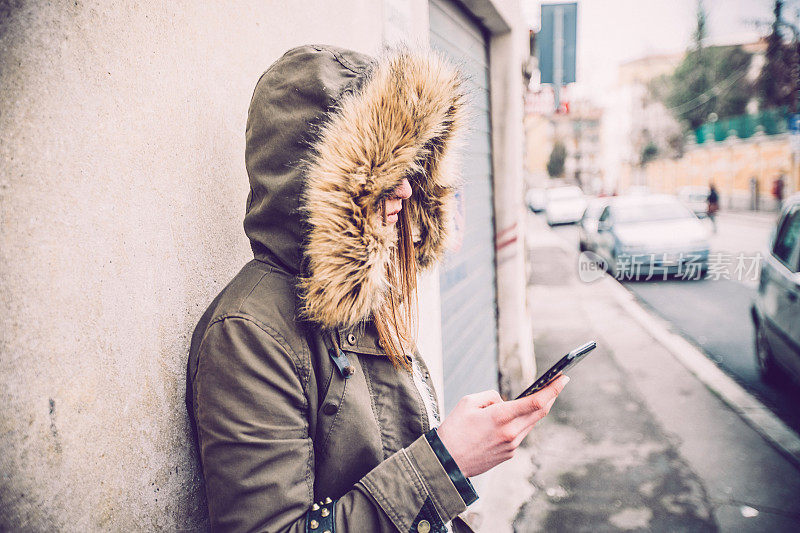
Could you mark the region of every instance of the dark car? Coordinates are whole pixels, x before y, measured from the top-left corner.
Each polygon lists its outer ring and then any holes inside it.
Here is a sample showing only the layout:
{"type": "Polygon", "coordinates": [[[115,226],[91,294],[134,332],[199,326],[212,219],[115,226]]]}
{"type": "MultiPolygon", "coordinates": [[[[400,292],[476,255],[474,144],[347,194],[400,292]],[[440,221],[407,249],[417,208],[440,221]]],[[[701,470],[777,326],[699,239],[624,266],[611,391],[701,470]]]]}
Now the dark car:
{"type": "Polygon", "coordinates": [[[773,382],[778,375],[785,374],[800,384],[800,195],[796,195],[786,200],[774,231],[769,254],[762,263],[758,292],[751,309],[751,313],[755,328],[755,347],[762,379],[773,382]]]}

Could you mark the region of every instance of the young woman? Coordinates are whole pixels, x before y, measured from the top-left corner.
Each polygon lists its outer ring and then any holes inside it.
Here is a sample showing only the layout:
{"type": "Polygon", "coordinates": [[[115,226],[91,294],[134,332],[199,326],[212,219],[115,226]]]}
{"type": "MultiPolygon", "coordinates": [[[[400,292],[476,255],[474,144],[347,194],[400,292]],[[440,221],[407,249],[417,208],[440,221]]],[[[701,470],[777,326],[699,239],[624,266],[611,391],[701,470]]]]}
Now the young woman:
{"type": "Polygon", "coordinates": [[[464,84],[459,74],[433,53],[391,52],[378,59],[331,46],[303,46],[290,50],[261,76],[250,104],[246,135],[246,164],[251,185],[244,225],[255,255],[207,308],[193,335],[187,373],[187,404],[197,441],[212,529],[219,531],[447,531],[472,531],[457,515],[477,498],[469,479],[509,458],[533,425],[546,414],[565,382],[560,381],[535,396],[505,403],[494,390],[466,396],[441,424],[429,372],[413,343],[416,273],[439,260],[444,250],[456,182],[451,168],[452,142],[464,120],[464,84]]]}

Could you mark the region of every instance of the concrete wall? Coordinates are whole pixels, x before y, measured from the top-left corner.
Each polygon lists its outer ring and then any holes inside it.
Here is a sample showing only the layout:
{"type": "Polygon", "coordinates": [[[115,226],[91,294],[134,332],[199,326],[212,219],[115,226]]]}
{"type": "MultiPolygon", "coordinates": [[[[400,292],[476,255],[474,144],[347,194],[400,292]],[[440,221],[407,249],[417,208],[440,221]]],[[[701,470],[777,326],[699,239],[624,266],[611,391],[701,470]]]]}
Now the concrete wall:
{"type": "Polygon", "coordinates": [[[0,245],[0,399],[4,413],[0,422],[0,530],[96,531],[196,529],[202,527],[197,474],[188,454],[188,430],[183,402],[185,365],[189,336],[202,310],[251,255],[242,227],[247,185],[244,163],[244,130],[250,96],[261,72],[291,46],[320,41],[374,53],[381,41],[381,4],[367,0],[295,2],[116,2],[3,2],[0,11],[0,245]]]}
{"type": "MultiPolygon", "coordinates": [[[[0,399],[3,409],[0,430],[0,530],[197,530],[205,527],[198,473],[189,453],[189,433],[184,404],[185,363],[191,331],[206,305],[252,255],[241,225],[248,187],[244,163],[244,133],[248,103],[259,74],[290,47],[311,42],[328,43],[375,54],[384,39],[427,43],[427,0],[317,0],[306,3],[246,1],[224,3],[128,1],[110,5],[98,1],[54,3],[34,0],[0,5],[0,271],[0,399]]],[[[510,32],[519,19],[517,2],[468,2],[491,30],[497,230],[514,227],[515,242],[498,255],[501,363],[523,356],[521,365],[532,364],[532,345],[524,295],[521,102],[519,50],[525,35],[510,32]]],[[[420,348],[442,390],[438,274],[434,272],[420,281],[420,348]]]]}
{"type": "MultiPolygon", "coordinates": [[[[489,45],[490,63],[490,85],[492,130],[498,315],[498,349],[501,392],[510,398],[520,392],[533,381],[536,365],[534,356],[531,320],[527,306],[527,274],[525,250],[525,224],[527,209],[524,202],[524,174],[523,170],[524,140],[523,116],[524,112],[524,85],[522,75],[523,66],[528,60],[529,35],[517,0],[492,2],[496,16],[484,15],[484,21],[491,34],[489,45]]],[[[491,13],[489,6],[475,12],[491,13]]]]}

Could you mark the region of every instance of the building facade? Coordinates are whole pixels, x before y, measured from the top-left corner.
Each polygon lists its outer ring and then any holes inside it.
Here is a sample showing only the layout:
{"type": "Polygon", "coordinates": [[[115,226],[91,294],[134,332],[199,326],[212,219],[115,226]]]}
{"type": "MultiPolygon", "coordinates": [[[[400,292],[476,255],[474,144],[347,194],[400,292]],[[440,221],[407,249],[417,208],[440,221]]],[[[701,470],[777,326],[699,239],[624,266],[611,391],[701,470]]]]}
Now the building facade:
{"type": "Polygon", "coordinates": [[[3,111],[0,115],[2,293],[0,395],[5,403],[2,438],[0,530],[203,530],[206,521],[199,476],[189,452],[190,435],[183,400],[186,355],[192,330],[204,308],[252,255],[241,225],[248,188],[243,156],[247,107],[258,76],[289,48],[306,43],[327,43],[372,54],[397,41],[436,48],[451,56],[468,71],[474,110],[463,165],[466,184],[461,193],[460,248],[447,257],[441,269],[420,280],[420,349],[431,367],[448,410],[461,395],[487,388],[517,391],[534,375],[533,348],[525,298],[522,162],[522,67],[528,59],[527,30],[520,25],[519,3],[509,0],[417,0],[199,3],[195,2],[33,2],[4,6],[0,30],[3,111]]]}

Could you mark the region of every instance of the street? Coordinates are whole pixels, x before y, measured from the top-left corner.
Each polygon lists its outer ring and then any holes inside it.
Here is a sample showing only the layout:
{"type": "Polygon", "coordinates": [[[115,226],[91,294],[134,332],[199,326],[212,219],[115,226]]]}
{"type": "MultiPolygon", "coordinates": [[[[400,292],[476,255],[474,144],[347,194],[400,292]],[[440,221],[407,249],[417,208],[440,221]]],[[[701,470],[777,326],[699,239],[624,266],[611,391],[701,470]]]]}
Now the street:
{"type": "MultiPolygon", "coordinates": [[[[528,234],[530,265],[529,296],[537,364],[540,373],[571,348],[590,340],[597,340],[598,348],[570,373],[571,380],[549,414],[529,436],[528,451],[535,469],[530,479],[534,492],[517,514],[513,524],[515,532],[552,531],[797,531],[800,520],[800,470],[758,433],[680,362],[670,350],[633,319],[637,303],[624,303],[614,295],[622,293],[616,281],[608,277],[592,283],[582,283],[576,273],[577,247],[566,246],[564,239],[574,236],[569,227],[549,229],[540,217],[529,215],[528,234]]],[[[671,294],[675,287],[670,283],[664,292],[671,294]]]]}
{"type": "MultiPolygon", "coordinates": [[[[757,269],[753,268],[768,251],[767,244],[773,225],[773,216],[721,213],[717,220],[718,231],[712,238],[712,259],[728,261],[728,268],[720,270],[717,276],[710,272],[703,280],[660,279],[623,281],[622,285],[648,307],[667,320],[684,336],[698,346],[722,369],[766,405],[791,428],[800,434],[800,392],[797,387],[785,382],[773,386],[765,384],[759,377],[753,341],[754,330],[750,314],[750,306],[757,289],[757,269]],[[737,264],[741,265],[741,275],[736,275],[737,264]]],[[[572,225],[553,226],[553,231],[577,250],[577,227],[572,225]]]]}

